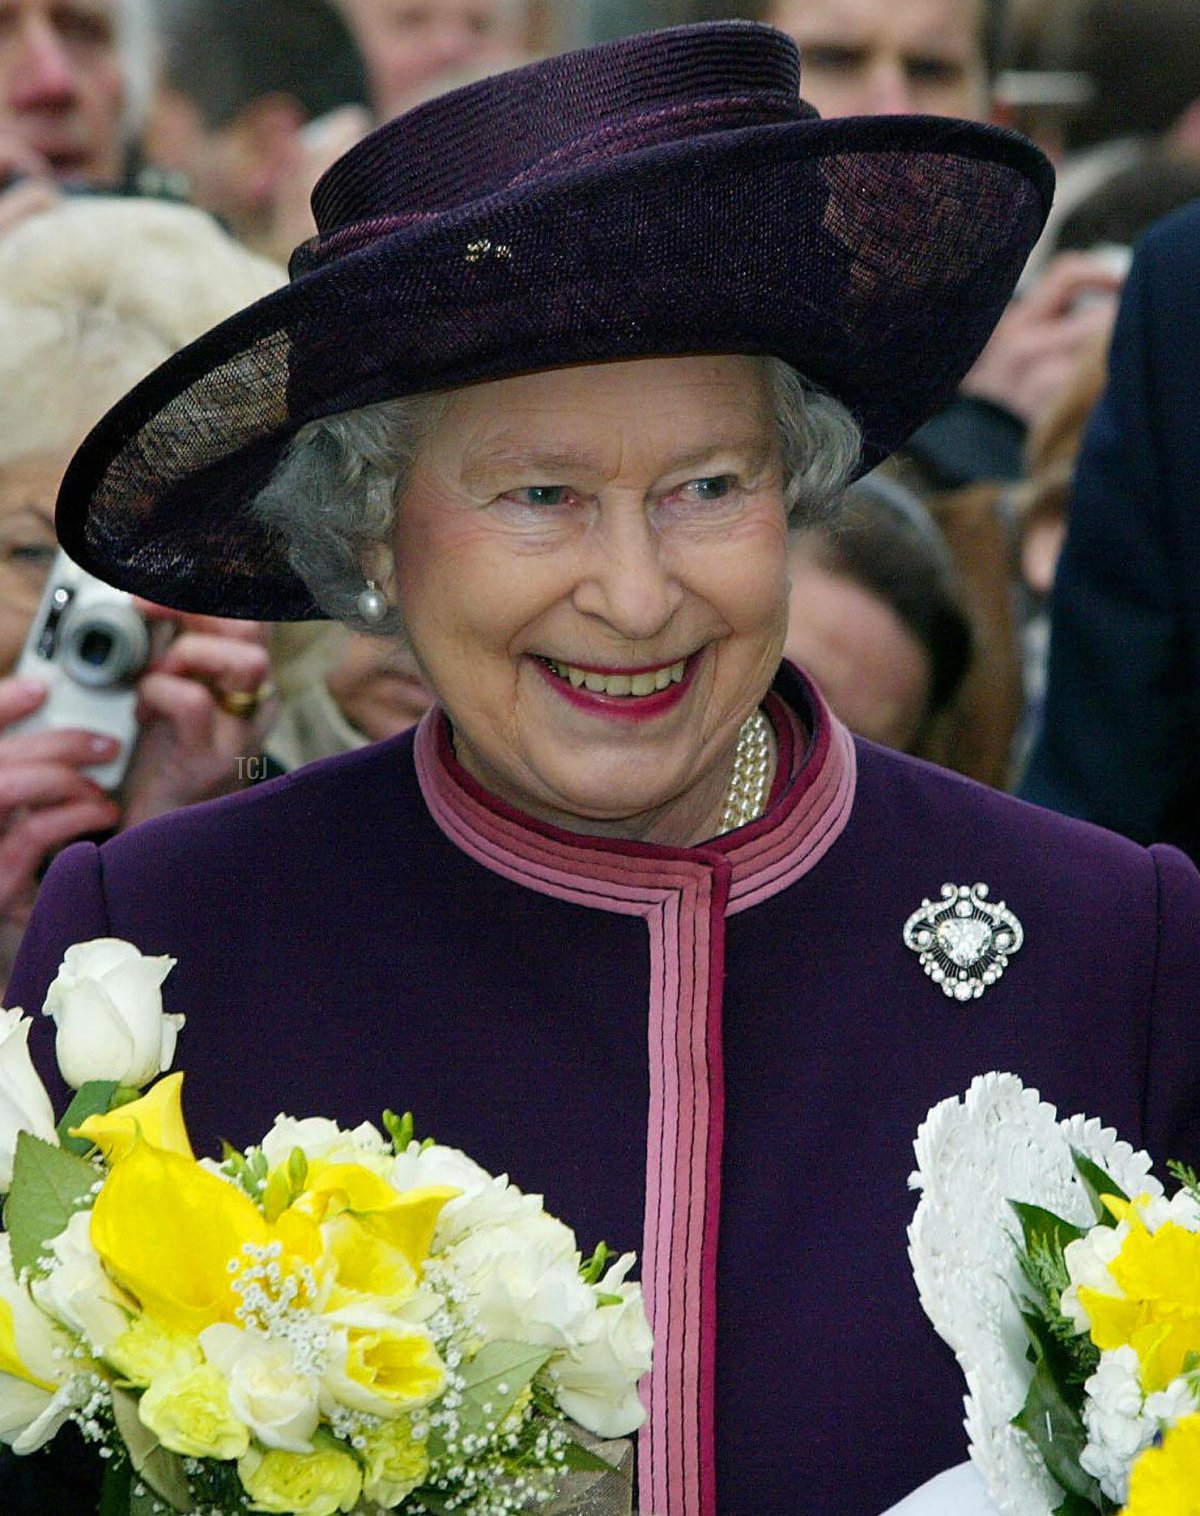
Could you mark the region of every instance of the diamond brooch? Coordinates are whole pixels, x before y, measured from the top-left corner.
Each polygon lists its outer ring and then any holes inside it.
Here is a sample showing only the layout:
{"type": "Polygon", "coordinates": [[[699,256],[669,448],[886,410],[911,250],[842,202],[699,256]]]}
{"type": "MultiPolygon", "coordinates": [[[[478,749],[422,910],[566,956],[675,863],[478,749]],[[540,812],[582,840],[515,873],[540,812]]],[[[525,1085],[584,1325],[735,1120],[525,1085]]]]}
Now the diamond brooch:
{"type": "Polygon", "coordinates": [[[988,887],[980,882],[972,886],[944,883],[938,903],[926,898],[905,924],[903,934],[905,945],[917,953],[923,970],[951,998],[964,1002],[978,997],[1003,974],[1010,958],[1023,944],[1023,927],[1003,901],[993,904],[987,900],[988,887]]]}

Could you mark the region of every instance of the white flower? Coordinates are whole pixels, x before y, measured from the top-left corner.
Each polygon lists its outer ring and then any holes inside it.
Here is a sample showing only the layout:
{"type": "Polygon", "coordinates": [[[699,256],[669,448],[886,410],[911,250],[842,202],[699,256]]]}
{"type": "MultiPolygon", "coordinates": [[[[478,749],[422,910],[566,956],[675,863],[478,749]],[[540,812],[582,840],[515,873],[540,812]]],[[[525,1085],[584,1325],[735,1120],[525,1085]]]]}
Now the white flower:
{"type": "Polygon", "coordinates": [[[281,1113],[275,1117],[273,1126],[260,1145],[271,1169],[286,1162],[293,1149],[300,1149],[308,1159],[320,1159],[336,1162],[355,1162],[383,1170],[384,1161],[391,1162],[386,1152],[386,1139],[371,1123],[365,1122],[352,1130],[345,1130],[332,1120],[322,1117],[294,1118],[281,1113]]]}
{"type": "Polygon", "coordinates": [[[74,1089],[91,1080],[114,1080],[123,1085],[141,1088],[172,1065],[177,1035],[185,1017],[162,1012],[161,984],[176,962],[172,957],[145,957],[132,944],[116,938],[100,938],[68,947],[55,981],[50,985],[43,1010],[57,1026],[56,1052],[64,1081],[74,1089]]]}
{"type": "Polygon", "coordinates": [[[563,1411],[591,1433],[604,1438],[627,1436],[641,1425],[646,1415],[637,1392],[637,1382],[651,1367],[653,1343],[640,1285],[625,1279],[636,1258],[631,1252],[617,1260],[597,1287],[598,1293],[619,1297],[620,1302],[598,1306],[593,1316],[594,1336],[555,1360],[551,1372],[556,1398],[563,1411]]]}
{"type": "Polygon", "coordinates": [[[25,1288],[15,1280],[8,1235],[0,1232],[0,1441],[11,1444],[17,1453],[33,1452],[51,1438],[67,1418],[74,1403],[69,1374],[64,1382],[63,1363],[69,1364],[70,1342],[36,1306],[25,1288]]]}
{"type": "Polygon", "coordinates": [[[32,1064],[28,1049],[28,1038],[31,1021],[18,1009],[8,1010],[0,1008],[0,1191],[7,1191],[12,1181],[12,1166],[19,1131],[26,1130],[49,1142],[58,1143],[50,1099],[32,1064]]]}
{"type": "Polygon", "coordinates": [[[387,1175],[389,1183],[400,1192],[430,1186],[449,1186],[462,1192],[442,1208],[433,1237],[434,1253],[455,1245],[470,1232],[479,1228],[500,1225],[520,1226],[544,1214],[542,1196],[524,1194],[504,1176],[494,1177],[460,1150],[433,1144],[423,1147],[415,1142],[396,1158],[387,1175]]]}
{"type": "Polygon", "coordinates": [[[1119,1505],[1126,1503],[1130,1468],[1138,1454],[1153,1442],[1159,1430],[1157,1419],[1148,1413],[1140,1382],[1138,1356],[1132,1347],[1123,1346],[1103,1353],[1097,1369],[1085,1384],[1086,1398],[1083,1413],[1089,1440],[1080,1457],[1080,1466],[1100,1482],[1102,1491],[1119,1505]]]}
{"type": "Polygon", "coordinates": [[[81,1210],[72,1216],[66,1228],[49,1244],[55,1263],[49,1274],[32,1282],[31,1293],[38,1304],[58,1321],[83,1338],[95,1353],[102,1355],[114,1339],[125,1331],[136,1312],[135,1304],[105,1273],[90,1238],[91,1213],[81,1210]]]}
{"type": "Polygon", "coordinates": [[[266,1338],[222,1322],[208,1327],[198,1335],[206,1359],[220,1370],[228,1382],[230,1407],[263,1446],[301,1454],[312,1451],[312,1437],[319,1423],[318,1381],[315,1375],[300,1372],[291,1346],[286,1341],[266,1338]]]}
{"type": "Polygon", "coordinates": [[[596,1304],[592,1291],[579,1276],[580,1261],[573,1233],[560,1222],[540,1211],[519,1217],[516,1223],[477,1227],[446,1252],[443,1261],[457,1285],[465,1290],[471,1318],[482,1339],[524,1343],[555,1348],[575,1348],[589,1336],[596,1304]]]}
{"type": "Polygon", "coordinates": [[[1116,1226],[1095,1225],[1081,1238],[1069,1243],[1064,1250],[1064,1259],[1071,1282],[1061,1297],[1061,1311],[1081,1335],[1090,1329],[1090,1318],[1077,1297],[1080,1286],[1119,1298],[1124,1294],[1108,1267],[1118,1256],[1130,1230],[1128,1222],[1122,1222],[1116,1226]]]}

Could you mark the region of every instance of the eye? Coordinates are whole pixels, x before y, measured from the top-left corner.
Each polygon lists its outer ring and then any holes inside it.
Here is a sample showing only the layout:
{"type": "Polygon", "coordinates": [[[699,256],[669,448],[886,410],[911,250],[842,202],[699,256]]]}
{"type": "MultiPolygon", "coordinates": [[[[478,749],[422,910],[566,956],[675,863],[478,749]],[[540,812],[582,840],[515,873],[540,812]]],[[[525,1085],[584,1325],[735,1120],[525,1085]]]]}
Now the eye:
{"type": "Polygon", "coordinates": [[[810,69],[849,72],[862,68],[865,60],[864,51],[860,48],[832,43],[810,44],[801,48],[803,64],[810,69]]]}
{"type": "Polygon", "coordinates": [[[507,491],[500,499],[538,509],[549,509],[569,503],[574,498],[569,487],[560,485],[535,485],[507,491]]]}
{"type": "Polygon", "coordinates": [[[915,57],[907,60],[906,69],[908,76],[914,83],[933,84],[950,84],[958,82],[963,76],[965,71],[964,66],[957,60],[933,57],[915,57]]]}
{"type": "Polygon", "coordinates": [[[683,487],[683,492],[702,502],[711,502],[725,499],[738,488],[738,477],[729,473],[721,475],[705,477],[691,481],[683,487]]]}

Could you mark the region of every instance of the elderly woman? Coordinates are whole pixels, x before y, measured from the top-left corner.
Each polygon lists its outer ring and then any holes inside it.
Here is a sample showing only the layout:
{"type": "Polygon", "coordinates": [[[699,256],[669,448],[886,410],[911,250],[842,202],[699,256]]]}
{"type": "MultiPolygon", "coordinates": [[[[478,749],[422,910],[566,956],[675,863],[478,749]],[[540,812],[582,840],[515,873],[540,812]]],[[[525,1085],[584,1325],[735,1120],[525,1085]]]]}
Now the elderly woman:
{"type": "Polygon", "coordinates": [[[771,29],[729,23],[628,39],[464,88],[389,124],[335,165],[314,196],[321,234],[294,257],[292,285],[212,332],[141,385],[93,432],[68,471],[59,521],[71,551],[124,585],[191,610],[297,618],[327,613],[406,637],[438,702],[414,732],[61,857],[46,879],[14,983],[35,1008],[70,940],[112,934],[178,957],[167,1004],[184,1013],[189,1122],[200,1141],[255,1139],[280,1107],[356,1121],[389,1105],[535,1191],[586,1236],[637,1244],[657,1343],[638,1455],[639,1507],[663,1516],[790,1516],[800,1507],[864,1516],[962,1455],[960,1382],[915,1301],[904,1252],[912,1134],[930,1104],[998,1065],[1182,1158],[1200,1150],[1199,879],[1188,862],[1043,813],[849,736],[798,671],[778,664],[787,624],[787,514],[821,512],[848,476],[889,450],[955,387],[1004,303],[1044,216],[1050,186],[1043,160],[1022,141],[987,128],[918,119],[822,122],[799,100],[796,50],[771,29]]]}
{"type": "Polygon", "coordinates": [[[257,713],[254,694],[267,674],[267,656],[257,629],[203,617],[171,617],[175,636],[138,683],[139,744],[117,794],[100,789],[119,745],[86,721],[43,723],[48,677],[15,677],[14,671],[55,555],[54,500],[68,460],[86,431],[125,390],[206,328],[279,285],[276,267],[245,252],[200,211],[156,202],[89,197],[68,200],[23,222],[0,241],[0,984],[6,976],[42,871],[58,848],[79,837],[143,820],[177,806],[221,794],[244,783],[244,756],[260,751],[267,712],[257,713]]]}

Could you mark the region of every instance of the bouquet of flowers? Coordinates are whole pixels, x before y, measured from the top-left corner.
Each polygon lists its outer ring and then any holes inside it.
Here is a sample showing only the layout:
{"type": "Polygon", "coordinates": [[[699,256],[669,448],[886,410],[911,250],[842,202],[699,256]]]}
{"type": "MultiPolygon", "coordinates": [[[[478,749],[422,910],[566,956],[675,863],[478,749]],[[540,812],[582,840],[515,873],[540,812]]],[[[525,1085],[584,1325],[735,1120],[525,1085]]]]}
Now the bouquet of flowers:
{"type": "Polygon", "coordinates": [[[1169,1199],[1150,1171],[1150,1160],[1098,1123],[1078,1115],[1059,1122],[1055,1109],[1010,1074],[988,1074],[975,1079],[964,1097],[946,1100],[930,1111],[915,1140],[918,1169],[910,1183],[922,1192],[909,1235],[911,1260],[925,1311],[957,1355],[967,1380],[966,1421],[973,1460],[1003,1516],[1085,1516],[1122,1511],[1128,1516],[1187,1516],[1200,1511],[1200,1183],[1190,1169],[1169,1165],[1179,1187],[1169,1199]]]}
{"type": "Polygon", "coordinates": [[[154,1079],[172,1063],[180,1018],[162,1014],[160,987],[174,960],[145,957],[128,943],[106,938],[70,948],[47,998],[61,1070],[77,1093],[59,1125],[28,1055],[29,1018],[0,1010],[0,1187],[8,1191],[0,1248],[0,1438],[21,1454],[42,1447],[70,1420],[105,1458],[104,1512],[287,1513],[462,1512],[482,1516],[529,1510],[570,1512],[585,1493],[589,1511],[629,1510],[629,1475],[613,1472],[643,1414],[636,1383],[650,1366],[651,1338],[630,1254],[613,1259],[602,1245],[583,1262],[572,1232],[504,1178],[491,1176],[461,1152],[416,1139],[408,1115],[344,1130],[323,1117],[279,1118],[259,1146],[215,1160],[194,1157],[181,1110],[182,1073],[154,1079]]]}

